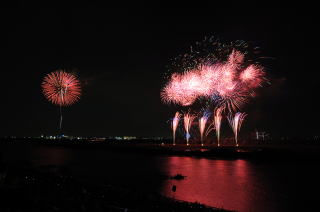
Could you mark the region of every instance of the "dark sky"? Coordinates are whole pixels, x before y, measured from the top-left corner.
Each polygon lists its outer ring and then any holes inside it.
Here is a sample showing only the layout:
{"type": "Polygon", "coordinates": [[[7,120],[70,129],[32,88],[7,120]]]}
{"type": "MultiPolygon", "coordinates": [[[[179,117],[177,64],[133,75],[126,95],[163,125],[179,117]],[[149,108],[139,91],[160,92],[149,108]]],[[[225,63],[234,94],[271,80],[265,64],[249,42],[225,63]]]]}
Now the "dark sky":
{"type": "Polygon", "coordinates": [[[63,127],[66,134],[103,136],[108,135],[170,136],[169,124],[165,122],[174,114],[176,108],[161,104],[159,94],[163,81],[163,76],[170,59],[188,50],[192,44],[206,36],[215,35],[225,41],[244,40],[261,47],[262,55],[273,58],[265,61],[271,84],[262,89],[257,98],[251,100],[249,105],[244,109],[248,114],[246,130],[263,129],[273,134],[284,135],[296,135],[315,134],[319,131],[316,120],[320,118],[318,110],[319,80],[317,39],[316,32],[319,26],[314,12],[295,9],[236,9],[212,7],[180,9],[130,8],[37,9],[21,8],[1,9],[1,49],[2,53],[1,80],[1,114],[0,135],[26,135],[53,134],[57,132],[59,110],[45,99],[41,92],[41,81],[46,74],[57,69],[75,70],[83,83],[83,93],[81,101],[72,106],[63,109],[64,117],[63,127]]]}

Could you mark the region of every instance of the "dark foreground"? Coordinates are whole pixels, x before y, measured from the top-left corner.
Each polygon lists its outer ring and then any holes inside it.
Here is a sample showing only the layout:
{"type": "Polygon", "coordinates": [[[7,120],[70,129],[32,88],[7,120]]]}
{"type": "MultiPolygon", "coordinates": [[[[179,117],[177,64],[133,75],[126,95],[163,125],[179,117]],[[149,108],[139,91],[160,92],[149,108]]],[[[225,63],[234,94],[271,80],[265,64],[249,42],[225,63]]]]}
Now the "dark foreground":
{"type": "Polygon", "coordinates": [[[214,211],[226,211],[194,203],[179,201],[164,197],[154,193],[147,193],[136,190],[130,190],[110,185],[92,185],[81,183],[68,174],[64,170],[54,166],[37,167],[23,166],[9,166],[1,163],[0,168],[0,196],[1,202],[0,207],[0,211],[16,212],[17,211],[66,211],[70,212],[75,211],[86,211],[90,212],[107,211],[201,211],[205,212],[214,211]]]}

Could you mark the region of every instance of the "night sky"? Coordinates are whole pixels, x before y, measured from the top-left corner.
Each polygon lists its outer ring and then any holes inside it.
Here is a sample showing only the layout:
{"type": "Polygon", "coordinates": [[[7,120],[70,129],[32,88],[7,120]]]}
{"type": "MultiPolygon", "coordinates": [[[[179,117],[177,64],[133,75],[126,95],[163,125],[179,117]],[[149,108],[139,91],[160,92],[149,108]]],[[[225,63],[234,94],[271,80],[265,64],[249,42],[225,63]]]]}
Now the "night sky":
{"type": "Polygon", "coordinates": [[[265,130],[273,135],[316,135],[319,130],[317,124],[319,117],[319,75],[318,60],[319,50],[315,47],[318,40],[316,33],[318,26],[315,13],[296,9],[237,9],[208,7],[204,8],[172,9],[138,8],[96,8],[72,9],[32,9],[21,7],[1,10],[1,49],[2,53],[1,78],[1,98],[0,135],[28,136],[57,133],[59,117],[59,108],[48,102],[41,93],[41,81],[45,75],[57,69],[66,69],[77,73],[83,85],[83,94],[80,101],[74,105],[63,109],[64,117],[63,127],[65,134],[88,136],[127,135],[142,136],[170,136],[170,125],[166,122],[175,112],[176,107],[164,105],[160,100],[160,90],[164,82],[163,75],[170,60],[179,54],[189,50],[191,45],[207,36],[214,35],[225,41],[244,40],[260,47],[263,55],[270,58],[263,61],[272,85],[266,85],[244,110],[249,114],[243,128],[248,132],[256,129],[265,130]]]}

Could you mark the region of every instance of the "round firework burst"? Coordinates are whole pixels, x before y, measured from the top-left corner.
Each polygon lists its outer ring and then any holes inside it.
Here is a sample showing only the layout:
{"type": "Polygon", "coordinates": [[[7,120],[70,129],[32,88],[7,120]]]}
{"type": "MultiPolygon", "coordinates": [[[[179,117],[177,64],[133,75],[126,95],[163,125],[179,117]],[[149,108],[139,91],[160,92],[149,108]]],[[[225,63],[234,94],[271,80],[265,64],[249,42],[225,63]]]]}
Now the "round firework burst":
{"type": "Polygon", "coordinates": [[[80,83],[76,76],[70,73],[68,73],[62,70],[60,70],[53,72],[49,73],[46,77],[44,77],[42,84],[42,90],[45,97],[52,103],[56,105],[62,106],[66,106],[71,105],[78,101],[80,97],[81,93],[81,88],[80,83]]]}

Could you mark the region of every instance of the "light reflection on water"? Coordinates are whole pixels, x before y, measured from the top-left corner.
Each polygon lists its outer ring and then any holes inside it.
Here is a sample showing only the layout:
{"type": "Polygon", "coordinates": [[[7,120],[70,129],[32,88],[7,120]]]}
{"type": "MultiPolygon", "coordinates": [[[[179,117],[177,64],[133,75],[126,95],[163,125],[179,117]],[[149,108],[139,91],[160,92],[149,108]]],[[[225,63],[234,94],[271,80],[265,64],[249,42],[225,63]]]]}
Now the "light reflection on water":
{"type": "Polygon", "coordinates": [[[296,209],[296,205],[300,204],[304,207],[313,207],[319,200],[318,195],[309,195],[317,191],[320,177],[317,171],[320,167],[318,163],[303,163],[253,162],[245,160],[227,160],[190,157],[163,156],[137,153],[133,152],[115,152],[102,149],[76,149],[60,147],[23,144],[19,145],[1,145],[0,151],[3,161],[10,163],[17,161],[29,163],[37,166],[48,165],[66,166],[74,176],[80,179],[98,183],[110,183],[122,186],[130,186],[140,190],[157,191],[164,195],[185,201],[198,202],[208,205],[242,212],[251,211],[287,211],[296,209]],[[163,176],[173,176],[177,174],[181,174],[187,177],[183,180],[170,180],[163,176]],[[173,184],[177,187],[176,192],[171,191],[173,184]]]}
{"type": "Polygon", "coordinates": [[[247,191],[243,187],[249,179],[248,172],[248,163],[242,160],[232,161],[224,161],[218,160],[218,161],[203,159],[197,159],[186,157],[170,157],[166,166],[168,174],[172,176],[178,173],[187,176],[185,180],[168,180],[160,193],[179,199],[193,202],[195,201],[217,206],[218,207],[229,207],[226,209],[237,209],[243,211],[247,211],[247,191]],[[172,192],[171,188],[175,184],[177,188],[176,192],[172,192]],[[228,203],[233,202],[233,205],[228,203]]]}
{"type": "Polygon", "coordinates": [[[32,152],[33,157],[32,158],[32,163],[39,165],[53,165],[62,166],[68,164],[69,162],[72,158],[72,152],[65,148],[52,148],[52,150],[48,151],[43,151],[43,148],[34,148],[34,150],[32,152]]]}
{"type": "Polygon", "coordinates": [[[165,171],[168,175],[173,176],[179,173],[187,177],[183,180],[167,180],[162,187],[161,193],[168,196],[181,200],[204,203],[205,204],[232,210],[243,211],[270,211],[274,210],[276,206],[262,196],[266,194],[264,190],[257,190],[256,186],[259,184],[253,165],[249,162],[245,160],[218,160],[202,159],[187,157],[168,157],[165,171]],[[176,184],[176,192],[172,192],[172,186],[176,184]]]}

